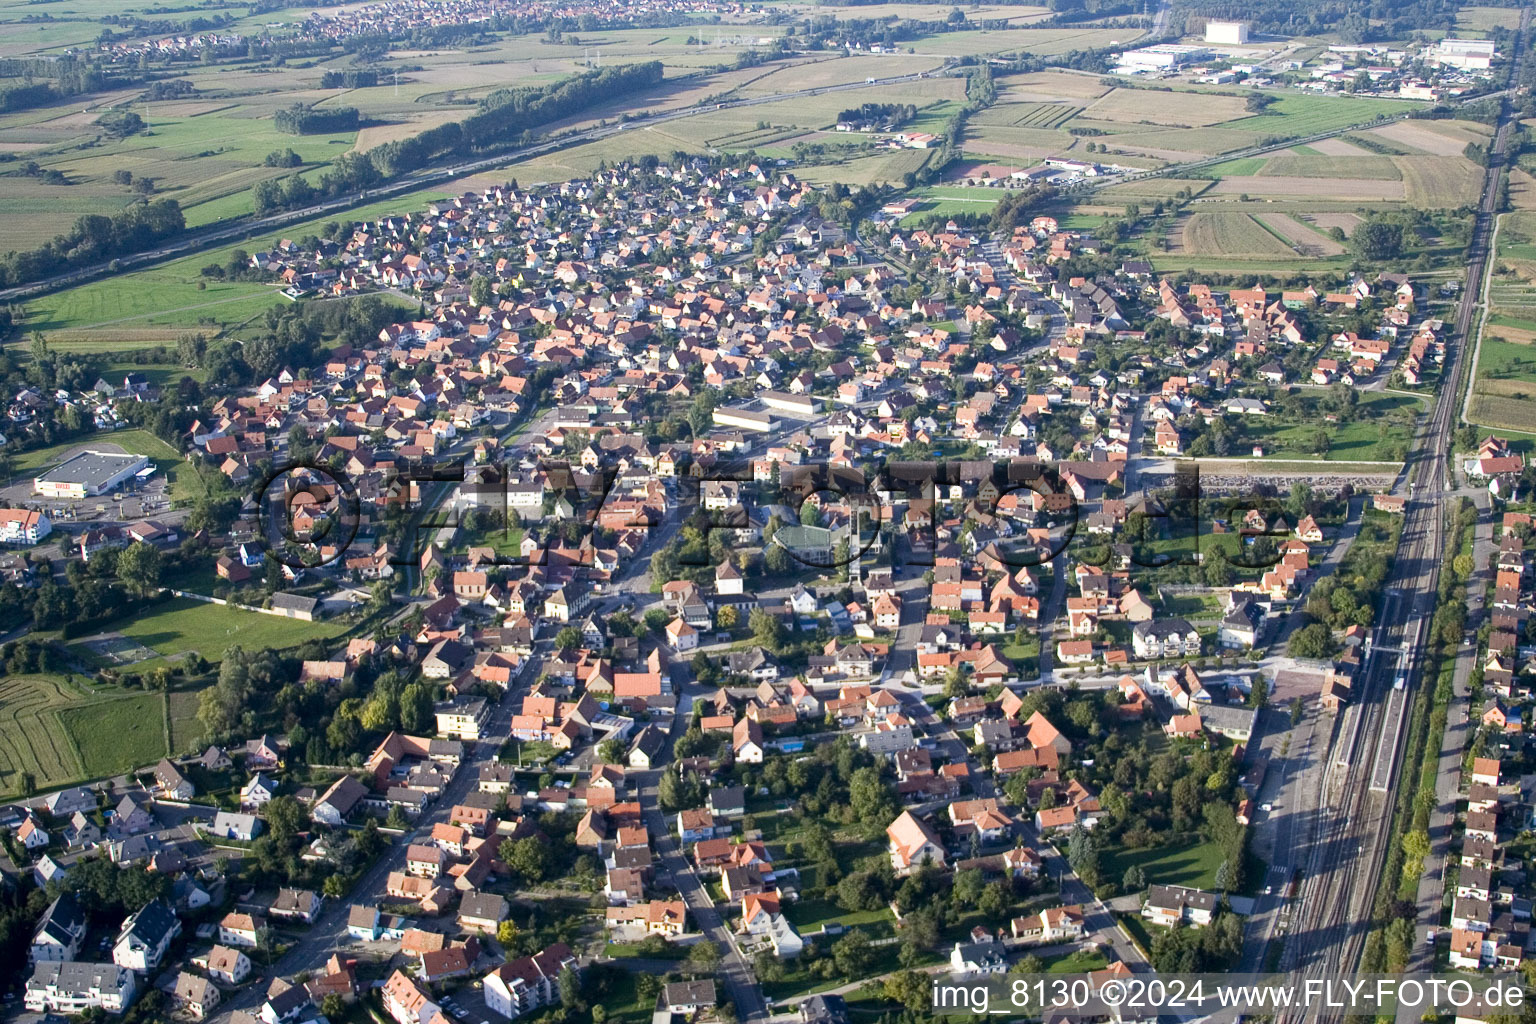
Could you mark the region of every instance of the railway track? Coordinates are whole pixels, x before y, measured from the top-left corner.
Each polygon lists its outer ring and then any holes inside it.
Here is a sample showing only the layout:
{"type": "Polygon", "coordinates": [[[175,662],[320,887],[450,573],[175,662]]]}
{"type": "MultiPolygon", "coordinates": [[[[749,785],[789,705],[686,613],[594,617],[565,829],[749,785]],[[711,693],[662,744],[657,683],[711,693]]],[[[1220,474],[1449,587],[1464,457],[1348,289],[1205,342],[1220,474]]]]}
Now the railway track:
{"type": "MultiPolygon", "coordinates": [[[[1468,252],[1468,277],[1448,346],[1449,365],[1429,421],[1418,431],[1410,458],[1410,500],[1390,579],[1379,610],[1376,631],[1353,712],[1336,727],[1317,808],[1305,841],[1310,851],[1303,861],[1306,880],[1281,962],[1282,969],[1306,979],[1347,974],[1357,971],[1373,924],[1373,910],[1391,840],[1397,785],[1412,766],[1403,762],[1402,742],[1415,688],[1435,685],[1424,677],[1425,622],[1433,616],[1444,543],[1445,518],[1452,482],[1447,455],[1466,374],[1472,319],[1492,255],[1490,241],[1513,120],[1512,90],[1506,90],[1468,252]],[[1402,692],[1392,687],[1399,674],[1408,680],[1402,692]]],[[[1510,73],[1512,86],[1525,59],[1533,11],[1523,11],[1510,73]]],[[[1278,1015],[1283,1022],[1344,1020],[1342,1012],[1304,1013],[1296,1011],[1278,1015]]]]}

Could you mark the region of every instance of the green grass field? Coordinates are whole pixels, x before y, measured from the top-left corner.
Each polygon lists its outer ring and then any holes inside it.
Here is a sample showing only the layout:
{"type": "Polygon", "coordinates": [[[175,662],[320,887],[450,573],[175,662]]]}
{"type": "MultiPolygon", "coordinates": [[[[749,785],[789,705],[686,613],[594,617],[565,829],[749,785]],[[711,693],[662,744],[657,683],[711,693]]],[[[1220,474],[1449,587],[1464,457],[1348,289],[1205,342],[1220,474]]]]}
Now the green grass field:
{"type": "Polygon", "coordinates": [[[13,795],[23,791],[23,774],[30,774],[37,789],[46,790],[150,764],[166,755],[165,694],[93,689],[53,676],[29,676],[0,679],[0,794],[13,795]]]}
{"type": "Polygon", "coordinates": [[[1330,446],[1323,458],[1332,461],[1401,461],[1412,437],[1416,414],[1424,410],[1423,400],[1414,396],[1374,392],[1361,395],[1360,405],[1363,412],[1356,420],[1346,423],[1326,423],[1320,418],[1307,417],[1298,422],[1283,422],[1271,417],[1245,417],[1242,423],[1244,444],[1251,442],[1265,444],[1267,455],[1310,454],[1310,445],[1320,425],[1327,430],[1330,446]]]}
{"type": "Polygon", "coordinates": [[[1275,99],[1264,113],[1246,116],[1221,123],[1220,127],[1254,131],[1267,135],[1286,137],[1311,135],[1369,121],[1381,115],[1389,116],[1422,107],[1422,103],[1341,96],[1308,96],[1291,93],[1272,93],[1275,99]]]}
{"type": "Polygon", "coordinates": [[[108,776],[154,762],[168,753],[164,719],[165,696],[147,693],[62,711],[59,716],[80,753],[86,777],[108,776]]]}
{"type": "Polygon", "coordinates": [[[218,661],[230,647],[238,645],[247,650],[286,649],[316,638],[327,639],[343,633],[346,627],[336,622],[306,622],[184,599],[175,599],[157,605],[127,621],[114,625],[113,629],[162,655],[171,656],[194,650],[211,661],[218,661]]]}
{"type": "Polygon", "coordinates": [[[1149,884],[1179,885],[1205,889],[1214,888],[1216,873],[1221,863],[1222,853],[1220,846],[1196,840],[1142,850],[1132,850],[1121,847],[1110,847],[1103,851],[1103,873],[1106,878],[1119,880],[1132,865],[1141,867],[1149,884]]]}

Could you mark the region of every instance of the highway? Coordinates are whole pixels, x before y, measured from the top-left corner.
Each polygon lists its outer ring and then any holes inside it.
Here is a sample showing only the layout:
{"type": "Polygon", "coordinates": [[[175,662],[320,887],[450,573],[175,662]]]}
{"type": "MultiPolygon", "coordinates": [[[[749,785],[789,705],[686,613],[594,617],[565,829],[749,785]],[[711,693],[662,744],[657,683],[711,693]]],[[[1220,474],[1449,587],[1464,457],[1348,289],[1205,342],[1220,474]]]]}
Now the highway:
{"type": "MultiPolygon", "coordinates": [[[[1444,523],[1454,485],[1447,459],[1468,357],[1471,324],[1491,256],[1491,236],[1499,195],[1499,183],[1513,123],[1513,109],[1506,93],[1467,256],[1468,276],[1448,344],[1448,366],[1429,421],[1422,424],[1409,459],[1411,488],[1402,537],[1378,611],[1369,655],[1347,727],[1335,725],[1317,808],[1296,845],[1303,881],[1279,967],[1313,978],[1356,971],[1373,922],[1372,910],[1391,836],[1390,824],[1399,782],[1413,767],[1402,764],[1401,737],[1415,688],[1435,685],[1422,673],[1427,629],[1423,628],[1434,612],[1439,569],[1444,555],[1444,523]],[[1392,686],[1399,675],[1406,677],[1406,690],[1398,694],[1392,686]]],[[[1511,82],[1516,80],[1532,18],[1530,9],[1523,12],[1511,82]]]]}

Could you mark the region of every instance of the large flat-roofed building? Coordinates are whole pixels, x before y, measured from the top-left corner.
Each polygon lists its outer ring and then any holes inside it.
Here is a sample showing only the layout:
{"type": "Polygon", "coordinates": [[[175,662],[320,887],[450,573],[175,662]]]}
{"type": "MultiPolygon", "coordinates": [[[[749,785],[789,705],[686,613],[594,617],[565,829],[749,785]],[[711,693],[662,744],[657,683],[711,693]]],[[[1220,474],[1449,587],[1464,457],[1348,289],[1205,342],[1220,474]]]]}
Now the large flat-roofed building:
{"type": "Polygon", "coordinates": [[[48,498],[77,499],[99,495],[112,490],[134,476],[150,464],[148,457],[141,455],[83,450],[34,480],[34,491],[48,498]]]}
{"type": "Polygon", "coordinates": [[[1210,52],[1207,47],[1195,45],[1158,44],[1127,51],[1116,56],[1118,70],[1130,73],[1141,73],[1173,71],[1182,66],[1206,58],[1210,52]]]}
{"type": "Polygon", "coordinates": [[[1247,43],[1249,38],[1249,25],[1244,22],[1216,20],[1211,20],[1206,22],[1205,37],[1205,42],[1209,43],[1229,45],[1243,45],[1247,43]]]}
{"type": "Polygon", "coordinates": [[[721,407],[714,410],[712,416],[714,423],[718,425],[765,432],[774,429],[775,421],[769,413],[738,408],[721,407]]]}
{"type": "Polygon", "coordinates": [[[1433,63],[1465,70],[1488,70],[1497,55],[1495,42],[1491,40],[1446,38],[1426,51],[1426,59],[1433,63]]]}

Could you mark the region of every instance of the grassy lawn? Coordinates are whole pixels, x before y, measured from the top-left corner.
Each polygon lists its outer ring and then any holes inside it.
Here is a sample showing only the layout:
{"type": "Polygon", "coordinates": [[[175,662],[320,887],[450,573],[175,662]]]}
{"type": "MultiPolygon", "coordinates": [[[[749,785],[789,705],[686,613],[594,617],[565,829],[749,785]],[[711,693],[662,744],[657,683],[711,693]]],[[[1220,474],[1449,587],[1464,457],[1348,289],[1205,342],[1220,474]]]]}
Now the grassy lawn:
{"type": "Polygon", "coordinates": [[[607,1019],[625,1024],[643,1024],[650,1020],[653,1007],[652,1001],[643,1000],[637,992],[634,972],[622,970],[622,977],[618,979],[613,988],[602,1000],[607,1012],[607,1019]]]}
{"type": "Polygon", "coordinates": [[[182,690],[167,694],[171,730],[170,747],[171,754],[195,753],[199,747],[198,741],[202,736],[202,726],[197,717],[200,691],[182,690]]]}
{"type": "Polygon", "coordinates": [[[827,924],[841,924],[848,927],[893,922],[893,916],[888,908],[873,910],[847,912],[827,901],[820,899],[802,899],[789,904],[785,909],[785,916],[802,933],[816,930],[827,924]]]}
{"type": "Polygon", "coordinates": [[[158,469],[166,475],[174,502],[190,502],[205,492],[193,466],[185,462],[174,448],[145,429],[134,428],[112,432],[97,433],[46,448],[36,449],[15,455],[13,462],[13,477],[35,476],[56,465],[75,452],[84,449],[115,447],[129,453],[149,456],[158,469]]]}
{"type": "Polygon", "coordinates": [[[1152,928],[1139,913],[1116,914],[1117,921],[1124,926],[1135,942],[1141,947],[1142,951],[1149,954],[1152,948],[1153,939],[1152,928]]]}
{"type": "MultiPolygon", "coordinates": [[[[787,972],[783,980],[763,983],[762,987],[765,995],[774,1000],[780,1000],[808,995],[837,988],[860,979],[835,975],[829,978],[822,978],[797,965],[787,972]]],[[[873,978],[901,970],[901,965],[898,958],[899,944],[874,947],[871,967],[863,976],[873,978]]],[[[937,954],[928,954],[921,963],[937,963],[940,958],[937,954]]]]}
{"type": "Polygon", "coordinates": [[[1141,867],[1149,884],[1179,885],[1204,889],[1214,888],[1216,874],[1221,862],[1221,852],[1218,846],[1196,840],[1143,850],[1131,850],[1121,847],[1109,847],[1104,852],[1104,877],[1117,880],[1134,864],[1141,867]]]}
{"type": "Polygon", "coordinates": [[[1222,602],[1218,596],[1206,594],[1175,594],[1161,593],[1159,599],[1165,613],[1172,616],[1193,617],[1209,616],[1219,614],[1222,602]]]}
{"type": "Polygon", "coordinates": [[[616,958],[641,958],[659,960],[684,960],[688,954],[688,948],[669,943],[663,952],[650,952],[642,951],[640,943],[609,942],[605,947],[606,955],[616,958]]]}
{"type": "MultiPolygon", "coordinates": [[[[1375,392],[1361,395],[1357,419],[1347,423],[1326,423],[1320,415],[1308,415],[1294,422],[1273,417],[1244,417],[1241,423],[1243,441],[1236,447],[1245,449],[1250,442],[1263,443],[1270,454],[1286,451],[1317,457],[1311,446],[1320,429],[1327,434],[1329,443],[1328,451],[1320,457],[1330,461],[1401,461],[1411,440],[1417,416],[1425,408],[1420,397],[1396,393],[1375,392]]],[[[1309,397],[1305,403],[1310,407],[1317,400],[1309,397]]]]}
{"type": "Polygon", "coordinates": [[[154,762],[167,754],[163,695],[147,693],[62,711],[60,718],[79,751],[86,776],[93,777],[111,775],[154,762]]]}
{"type": "Polygon", "coordinates": [[[336,622],[306,622],[184,599],[176,599],[157,605],[112,629],[163,655],[171,656],[194,650],[209,660],[218,661],[229,647],[238,645],[248,650],[289,648],[315,638],[331,638],[345,632],[344,624],[336,622]]]}
{"type": "Polygon", "coordinates": [[[1078,950],[1073,952],[1045,959],[1046,973],[1068,974],[1083,973],[1105,969],[1109,966],[1108,960],[1101,953],[1085,950],[1078,950]]]}

